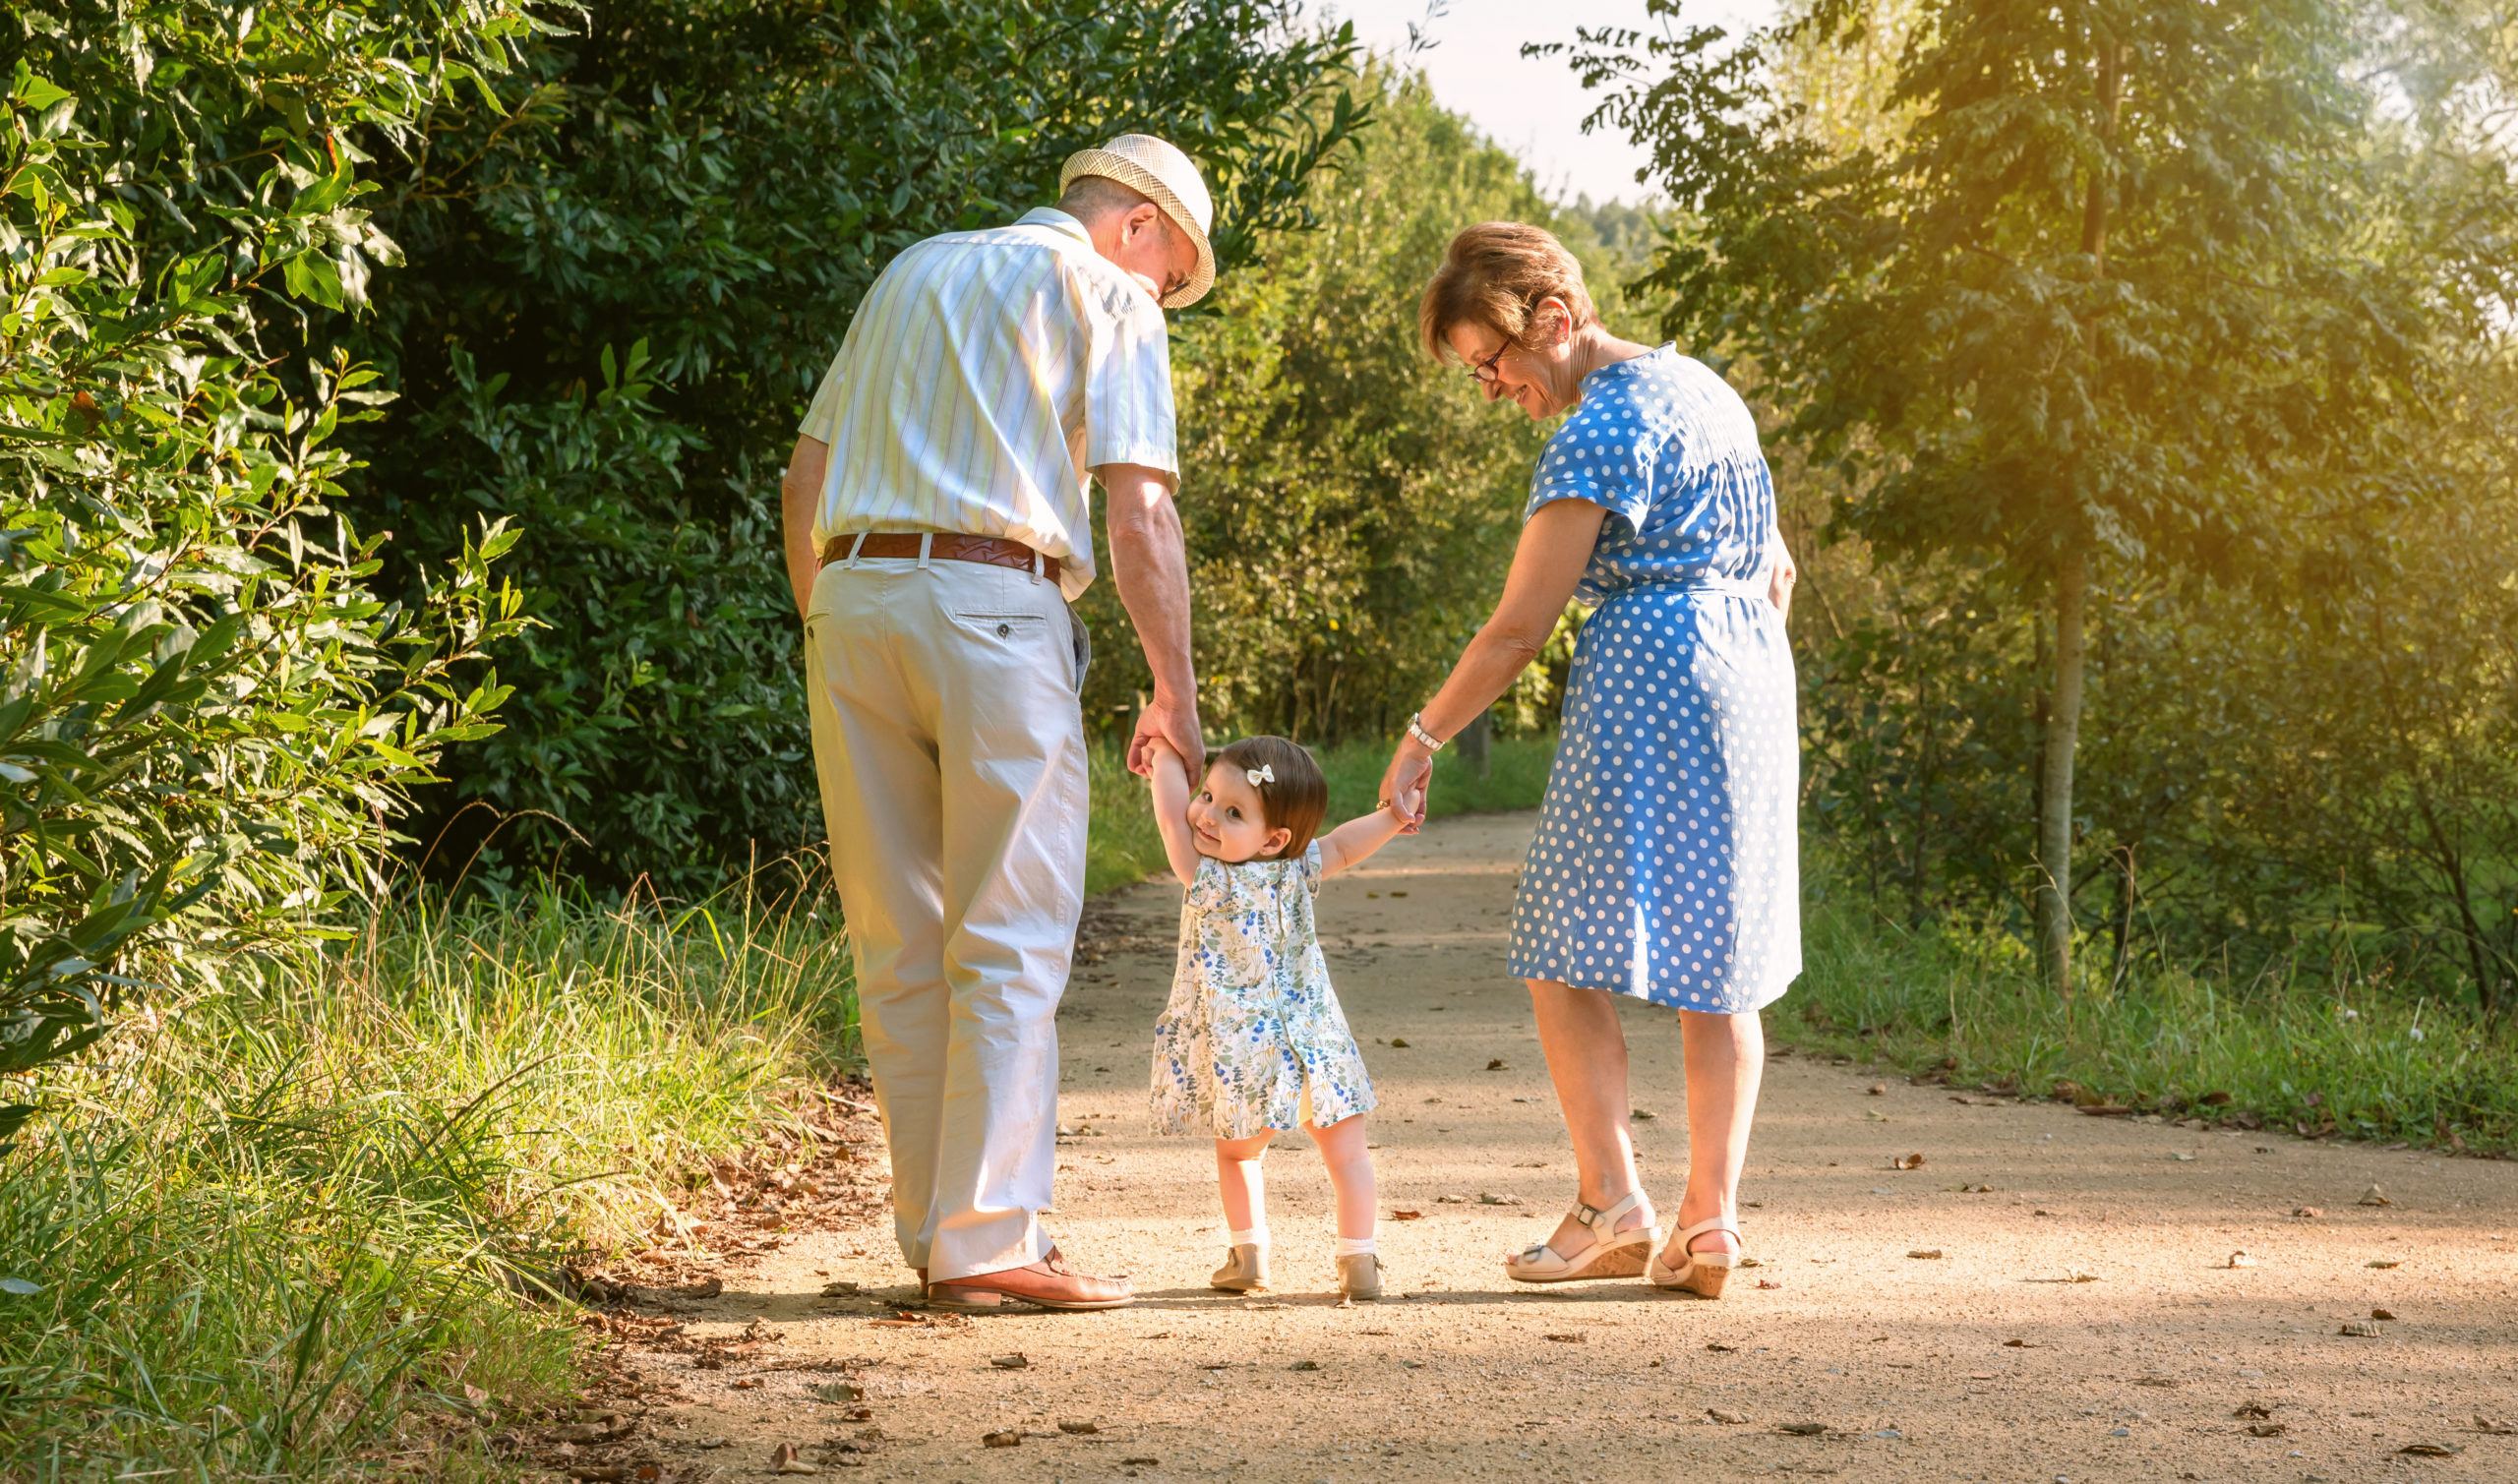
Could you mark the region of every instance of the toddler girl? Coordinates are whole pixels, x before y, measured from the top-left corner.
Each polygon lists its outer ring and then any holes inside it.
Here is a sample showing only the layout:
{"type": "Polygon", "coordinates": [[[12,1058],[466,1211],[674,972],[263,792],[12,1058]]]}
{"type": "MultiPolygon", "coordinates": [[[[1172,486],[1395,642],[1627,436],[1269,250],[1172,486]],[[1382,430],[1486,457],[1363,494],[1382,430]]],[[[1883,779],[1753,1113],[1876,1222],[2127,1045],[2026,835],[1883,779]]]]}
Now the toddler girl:
{"type": "Polygon", "coordinates": [[[1152,1098],[1158,1132],[1212,1134],[1230,1250],[1212,1286],[1244,1293],[1267,1287],[1269,1243],[1260,1160],[1275,1134],[1302,1125],[1321,1149],[1336,1195],[1340,1290],[1351,1299],[1379,1298],[1382,1269],[1375,1247],[1375,1185],[1362,1116],[1376,1103],[1359,1052],[1333,991],[1315,935],[1312,899],[1322,877],[1361,861],[1403,830],[1401,813],[1385,808],[1313,839],[1328,806],[1326,781],[1307,750],[1283,738],[1256,736],[1218,752],[1195,793],[1180,755],[1158,744],[1151,769],[1154,801],[1169,863],[1186,890],[1174,984],[1155,1036],[1152,1098]]]}

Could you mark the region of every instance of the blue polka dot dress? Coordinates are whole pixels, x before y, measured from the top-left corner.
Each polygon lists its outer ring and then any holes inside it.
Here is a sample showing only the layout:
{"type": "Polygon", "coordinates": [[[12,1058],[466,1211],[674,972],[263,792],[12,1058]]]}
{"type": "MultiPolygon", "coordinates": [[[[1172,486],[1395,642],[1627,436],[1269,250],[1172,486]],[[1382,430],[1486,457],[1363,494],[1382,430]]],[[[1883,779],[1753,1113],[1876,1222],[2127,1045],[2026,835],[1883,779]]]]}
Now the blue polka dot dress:
{"type": "Polygon", "coordinates": [[[1711,369],[1665,346],[1587,376],[1578,407],[1544,446],[1526,516],[1558,500],[1589,500],[1609,511],[1576,596],[1595,609],[1581,631],[1568,684],[1558,750],[1515,904],[1509,954],[1511,974],[1622,993],[1680,1010],[1744,1014],[1776,1000],[1799,974],[1795,677],[1781,619],[1766,592],[1780,544],[1772,487],[1749,408],[1711,369]]]}

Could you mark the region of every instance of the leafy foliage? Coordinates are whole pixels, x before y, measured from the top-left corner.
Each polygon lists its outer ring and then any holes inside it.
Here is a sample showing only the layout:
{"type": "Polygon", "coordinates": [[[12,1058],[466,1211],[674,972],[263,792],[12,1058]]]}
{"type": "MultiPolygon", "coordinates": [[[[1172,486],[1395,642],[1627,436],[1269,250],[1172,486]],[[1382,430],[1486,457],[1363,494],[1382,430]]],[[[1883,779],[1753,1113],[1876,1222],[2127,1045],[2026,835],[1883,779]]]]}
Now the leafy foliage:
{"type": "MultiPolygon", "coordinates": [[[[17,60],[0,121],[0,478],[12,491],[0,537],[0,1074],[66,1055],[99,1036],[111,1001],[138,984],[214,981],[243,956],[322,937],[341,894],[371,884],[393,820],[449,742],[486,735],[502,689],[492,675],[457,679],[452,669],[515,628],[515,596],[486,570],[511,538],[497,525],[471,527],[402,604],[372,590],[382,541],[336,513],[354,460],[337,436],[384,399],[371,368],[291,354],[287,330],[306,315],[350,310],[393,248],[359,203],[370,189],[346,131],[403,140],[431,100],[505,64],[530,24],[504,6],[464,3],[429,9],[282,3],[247,15],[205,4],[13,11],[17,60]]],[[[31,1108],[0,1107],[1,1136],[31,1108]]]]}
{"type": "Polygon", "coordinates": [[[375,208],[412,263],[380,288],[374,321],[330,331],[386,371],[404,395],[392,417],[356,434],[373,466],[352,506],[421,559],[443,560],[483,515],[512,519],[520,540],[512,564],[541,626],[504,655],[508,731],[455,760],[423,834],[453,818],[438,859],[461,862],[510,814],[498,845],[528,861],[578,838],[570,868],[693,884],[765,845],[780,854],[818,832],[792,611],[776,557],[776,486],[802,408],[875,273],[897,251],[933,232],[999,222],[1049,199],[1066,154],[1132,127],[1161,132],[1200,159],[1219,200],[1218,251],[1229,280],[1262,241],[1306,222],[1305,182],[1362,121],[1336,85],[1352,54],[1350,33],[1306,31],[1284,0],[1037,0],[980,7],[934,0],[599,0],[574,34],[542,45],[498,89],[503,107],[438,120],[375,208]]]}
{"type": "MultiPolygon", "coordinates": [[[[2322,683],[2358,670],[2366,687],[2386,649],[2368,621],[2435,571],[2459,571],[2458,601],[2428,622],[2492,625],[2510,548],[2443,565],[2454,527],[2503,528],[2512,490],[2507,456],[2481,452],[2511,371],[2508,231],[2518,201],[2504,115],[2512,74],[2506,28],[2465,5],[2017,3],[2012,0],[1817,0],[1737,47],[1708,29],[1584,33],[1576,62],[1606,94],[1599,115],[1648,141],[1686,219],[1646,289],[1665,296],[1672,329],[1751,366],[1802,474],[1831,493],[1821,523],[1853,560],[1813,564],[1814,587],[1864,599],[1832,617],[1825,676],[1891,685],[1813,696],[1836,732],[1818,763],[1840,816],[1885,828],[1855,847],[1906,881],[1913,910],[1939,897],[1931,855],[1979,892],[2037,896],[2050,975],[2063,981],[2077,857],[2109,861],[2120,888],[2109,933],[2121,948],[2138,893],[2131,861],[2164,845],[2172,873],[2212,866],[2199,927],[2259,931],[2267,904],[2335,861],[2291,809],[2404,797],[2416,755],[2457,755],[2453,732],[2303,765],[2281,809],[2253,806],[2246,851],[2216,833],[2254,789],[2255,727],[2330,739],[2370,693],[2322,683]],[[2105,727],[2093,744],[2109,776],[2074,793],[2083,685],[2105,727]],[[1984,861],[2021,858],[1989,823],[2036,819],[2041,841],[2030,870],[1986,871],[1984,861]]],[[[2507,715],[2503,663],[2479,652],[2441,677],[2462,702],[2427,714],[2507,715]]],[[[2459,874],[2395,848],[2362,861],[2396,884],[2459,874]]],[[[2419,937],[2433,913],[2397,898],[2394,923],[2419,937]]],[[[2445,916],[2481,926],[2494,915],[2450,894],[2445,916]]],[[[2504,970],[2467,954],[2486,1003],[2504,970]]],[[[2518,852],[2504,833],[2450,854],[2518,852]]]]}
{"type": "MultiPolygon", "coordinates": [[[[1307,200],[1319,225],[1265,241],[1268,271],[1222,278],[1216,314],[1185,328],[1174,364],[1185,476],[1180,503],[1190,550],[1202,708],[1217,735],[1273,731],[1324,745],[1358,737],[1385,739],[1435,688],[1499,593],[1542,433],[1511,406],[1488,405],[1459,370],[1431,363],[1416,342],[1414,305],[1453,232],[1474,221],[1510,217],[1557,224],[1597,265],[1606,259],[1580,216],[1562,216],[1535,191],[1522,163],[1433,102],[1423,84],[1376,66],[1358,80],[1375,121],[1356,157],[1318,182],[1307,200]]],[[[1102,716],[1128,709],[1148,683],[1140,657],[1124,637],[1103,645],[1089,680],[1087,705],[1102,716]]],[[[1550,673],[1539,669],[1507,706],[1509,720],[1527,729],[1544,716],[1550,673]]],[[[1102,634],[1127,634],[1115,593],[1097,589],[1086,597],[1086,614],[1102,634]]],[[[1604,285],[1603,313],[1620,313],[1614,281],[1604,285]]]]}

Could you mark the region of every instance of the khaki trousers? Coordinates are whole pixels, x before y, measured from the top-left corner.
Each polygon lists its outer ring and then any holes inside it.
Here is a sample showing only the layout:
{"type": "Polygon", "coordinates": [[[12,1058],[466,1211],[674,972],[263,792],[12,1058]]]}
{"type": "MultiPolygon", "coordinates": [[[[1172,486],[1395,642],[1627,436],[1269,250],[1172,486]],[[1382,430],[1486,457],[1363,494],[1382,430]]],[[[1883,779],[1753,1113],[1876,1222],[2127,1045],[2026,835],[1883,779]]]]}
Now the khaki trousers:
{"type": "Polygon", "coordinates": [[[1087,654],[1056,582],[1024,571],[959,562],[843,558],[818,572],[807,618],[806,652],[813,749],[835,875],[855,954],[864,1039],[891,1157],[896,1234],[907,1261],[939,1281],[1033,1263],[1049,1249],[1036,1214],[1051,1205],[1058,1058],[1054,1014],[1068,977],[1085,868],[1088,782],[1078,692],[1087,654]]]}

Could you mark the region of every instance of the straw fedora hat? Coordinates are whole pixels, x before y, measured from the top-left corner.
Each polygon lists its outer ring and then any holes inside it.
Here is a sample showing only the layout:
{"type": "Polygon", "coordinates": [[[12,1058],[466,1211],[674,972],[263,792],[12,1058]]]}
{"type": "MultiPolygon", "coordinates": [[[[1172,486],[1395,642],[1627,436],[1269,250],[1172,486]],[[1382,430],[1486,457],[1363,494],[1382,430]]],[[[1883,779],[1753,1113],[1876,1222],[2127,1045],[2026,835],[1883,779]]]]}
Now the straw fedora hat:
{"type": "Polygon", "coordinates": [[[1213,214],[1212,197],[1197,168],[1182,150],[1156,136],[1127,134],[1112,138],[1106,147],[1078,151],[1065,161],[1058,180],[1061,194],[1079,175],[1106,177],[1138,192],[1153,201],[1174,226],[1188,234],[1197,249],[1197,265],[1189,283],[1162,302],[1165,309],[1182,309],[1202,298],[1213,286],[1217,269],[1209,235],[1213,214]]]}

